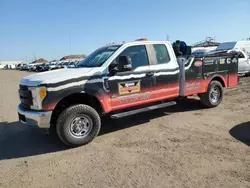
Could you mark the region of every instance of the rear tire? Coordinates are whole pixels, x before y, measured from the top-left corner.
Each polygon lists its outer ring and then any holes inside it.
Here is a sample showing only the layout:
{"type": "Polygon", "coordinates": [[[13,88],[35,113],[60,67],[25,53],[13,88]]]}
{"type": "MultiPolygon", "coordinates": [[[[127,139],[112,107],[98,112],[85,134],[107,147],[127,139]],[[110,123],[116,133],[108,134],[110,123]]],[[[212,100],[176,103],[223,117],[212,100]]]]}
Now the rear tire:
{"type": "Polygon", "coordinates": [[[77,104],[79,105],[74,105],[67,108],[59,115],[58,120],[56,126],[56,130],[59,137],[62,142],[67,145],[73,147],[75,147],[87,144],[93,140],[98,134],[100,130],[101,126],[101,122],[100,117],[96,110],[91,107],[87,105],[81,104],[77,104]]]}
{"type": "Polygon", "coordinates": [[[198,95],[200,97],[201,101],[202,104],[209,108],[215,107],[219,105],[223,99],[224,95],[224,92],[222,84],[218,81],[211,81],[208,87],[208,91],[206,93],[202,93],[198,95]]]}

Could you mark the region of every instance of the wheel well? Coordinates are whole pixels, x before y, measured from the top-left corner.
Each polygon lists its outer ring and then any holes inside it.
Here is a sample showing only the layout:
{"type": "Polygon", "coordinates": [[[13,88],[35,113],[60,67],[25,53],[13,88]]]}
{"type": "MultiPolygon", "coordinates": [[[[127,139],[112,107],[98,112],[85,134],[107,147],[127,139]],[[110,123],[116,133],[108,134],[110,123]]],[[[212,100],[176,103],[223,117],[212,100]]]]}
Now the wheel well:
{"type": "Polygon", "coordinates": [[[102,113],[102,109],[103,110],[101,105],[97,98],[88,94],[84,93],[74,93],[76,94],[72,94],[68,96],[67,96],[57,103],[57,104],[54,110],[53,111],[51,119],[51,125],[55,125],[58,117],[64,109],[75,104],[84,104],[88,105],[92,107],[100,114],[102,113]]]}
{"type": "Polygon", "coordinates": [[[210,81],[217,81],[221,83],[223,87],[225,87],[225,83],[223,79],[221,77],[217,76],[215,77],[210,81]]]}

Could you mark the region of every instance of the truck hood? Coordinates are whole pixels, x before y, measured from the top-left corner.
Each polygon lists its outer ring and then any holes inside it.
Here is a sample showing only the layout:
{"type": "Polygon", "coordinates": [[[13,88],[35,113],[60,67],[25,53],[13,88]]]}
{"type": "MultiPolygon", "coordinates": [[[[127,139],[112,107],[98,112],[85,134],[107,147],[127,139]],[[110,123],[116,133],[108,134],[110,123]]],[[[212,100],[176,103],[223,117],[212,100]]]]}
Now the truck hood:
{"type": "Polygon", "coordinates": [[[23,77],[20,81],[21,86],[22,85],[33,86],[37,86],[41,84],[49,84],[61,82],[67,80],[81,77],[85,76],[100,75],[103,73],[104,69],[105,68],[99,67],[95,68],[69,68],[71,69],[66,68],[57,70],[54,70],[46,72],[38,73],[23,77]]]}

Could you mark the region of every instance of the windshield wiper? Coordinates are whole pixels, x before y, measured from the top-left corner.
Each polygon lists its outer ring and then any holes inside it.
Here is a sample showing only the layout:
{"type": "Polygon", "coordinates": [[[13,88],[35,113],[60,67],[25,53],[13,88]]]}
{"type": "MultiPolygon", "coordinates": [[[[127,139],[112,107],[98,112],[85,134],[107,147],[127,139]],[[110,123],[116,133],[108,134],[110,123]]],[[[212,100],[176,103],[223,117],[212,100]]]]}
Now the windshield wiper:
{"type": "Polygon", "coordinates": [[[77,65],[77,67],[82,67],[82,68],[86,67],[87,68],[92,67],[96,67],[92,65],[77,65]]]}

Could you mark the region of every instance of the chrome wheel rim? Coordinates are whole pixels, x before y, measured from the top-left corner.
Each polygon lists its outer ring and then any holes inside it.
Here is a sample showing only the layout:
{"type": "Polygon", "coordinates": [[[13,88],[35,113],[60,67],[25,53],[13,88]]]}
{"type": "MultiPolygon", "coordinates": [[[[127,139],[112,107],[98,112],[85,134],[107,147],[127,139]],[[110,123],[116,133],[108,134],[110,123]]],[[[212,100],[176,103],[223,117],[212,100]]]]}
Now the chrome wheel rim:
{"type": "Polygon", "coordinates": [[[87,136],[88,136],[91,131],[93,127],[93,125],[92,121],[89,117],[84,115],[81,115],[76,117],[71,121],[70,126],[70,132],[73,137],[79,138],[83,138],[87,136]]]}
{"type": "Polygon", "coordinates": [[[220,96],[221,93],[219,88],[218,87],[214,87],[212,90],[210,96],[211,94],[211,100],[214,104],[215,103],[219,100],[220,96]]]}

